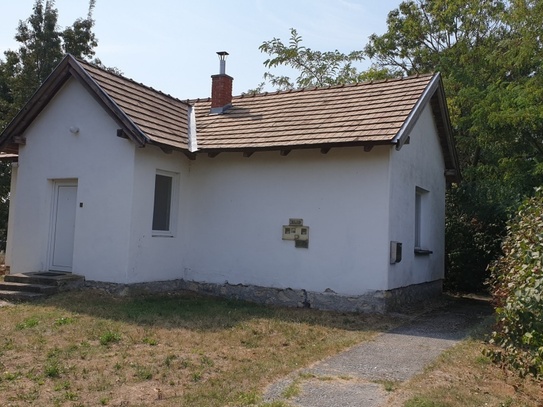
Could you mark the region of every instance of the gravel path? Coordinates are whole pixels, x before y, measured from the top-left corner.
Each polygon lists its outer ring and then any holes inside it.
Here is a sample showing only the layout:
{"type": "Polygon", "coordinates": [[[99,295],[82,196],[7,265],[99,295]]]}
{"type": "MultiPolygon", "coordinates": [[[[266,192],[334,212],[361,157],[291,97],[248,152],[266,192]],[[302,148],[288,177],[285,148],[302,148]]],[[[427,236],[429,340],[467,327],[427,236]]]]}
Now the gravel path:
{"type": "Polygon", "coordinates": [[[354,407],[380,407],[387,405],[388,393],[385,388],[391,382],[403,382],[423,371],[424,367],[430,363],[446,349],[453,346],[466,337],[473,328],[493,311],[487,302],[469,299],[459,299],[448,302],[445,306],[417,317],[406,324],[378,336],[372,341],[361,343],[344,352],[319,362],[308,368],[298,371],[271,385],[266,392],[265,401],[281,400],[297,407],[327,407],[331,406],[354,407]],[[284,397],[285,391],[294,387],[299,389],[298,394],[288,399],[284,397]]]}

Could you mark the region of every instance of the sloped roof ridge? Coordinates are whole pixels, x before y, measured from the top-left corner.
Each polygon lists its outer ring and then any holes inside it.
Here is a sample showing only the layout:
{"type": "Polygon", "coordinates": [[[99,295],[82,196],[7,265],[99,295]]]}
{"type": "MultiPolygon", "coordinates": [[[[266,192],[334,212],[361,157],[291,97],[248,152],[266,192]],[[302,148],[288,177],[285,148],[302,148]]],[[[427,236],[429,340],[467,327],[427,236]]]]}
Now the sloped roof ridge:
{"type": "Polygon", "coordinates": [[[135,85],[146,89],[152,92],[156,93],[180,103],[187,104],[186,100],[183,100],[144,84],[133,79],[109,70],[103,68],[94,63],[77,58],[75,58],[77,62],[82,64],[87,65],[95,69],[97,69],[109,75],[111,75],[123,80],[127,81],[135,85]]]}
{"type": "MultiPolygon", "coordinates": [[[[231,98],[236,99],[246,99],[260,97],[267,97],[275,95],[281,95],[293,93],[297,93],[317,91],[339,89],[349,87],[376,85],[385,83],[397,82],[427,77],[432,77],[437,74],[434,72],[431,73],[427,73],[391,78],[352,83],[333,85],[298,88],[296,89],[280,90],[268,92],[252,93],[244,93],[240,95],[236,95],[231,98]]],[[[205,98],[183,99],[183,102],[192,105],[201,102],[208,102],[212,99],[209,97],[203,97],[205,98]]]]}

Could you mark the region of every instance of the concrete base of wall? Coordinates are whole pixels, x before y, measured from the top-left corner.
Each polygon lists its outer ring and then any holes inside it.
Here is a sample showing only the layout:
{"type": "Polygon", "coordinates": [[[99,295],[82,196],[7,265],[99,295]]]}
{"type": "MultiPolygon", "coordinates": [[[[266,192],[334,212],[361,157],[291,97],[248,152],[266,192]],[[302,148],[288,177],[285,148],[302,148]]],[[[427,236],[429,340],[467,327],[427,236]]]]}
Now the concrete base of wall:
{"type": "Polygon", "coordinates": [[[131,284],[129,285],[88,281],[84,284],[90,288],[102,289],[117,295],[133,295],[172,292],[184,290],[220,297],[247,301],[267,305],[350,312],[381,313],[400,311],[406,307],[439,296],[442,292],[442,280],[438,280],[384,291],[376,291],[358,296],[348,296],[340,295],[330,290],[322,293],[291,289],[284,289],[246,285],[217,284],[180,280],[165,281],[131,284]]]}

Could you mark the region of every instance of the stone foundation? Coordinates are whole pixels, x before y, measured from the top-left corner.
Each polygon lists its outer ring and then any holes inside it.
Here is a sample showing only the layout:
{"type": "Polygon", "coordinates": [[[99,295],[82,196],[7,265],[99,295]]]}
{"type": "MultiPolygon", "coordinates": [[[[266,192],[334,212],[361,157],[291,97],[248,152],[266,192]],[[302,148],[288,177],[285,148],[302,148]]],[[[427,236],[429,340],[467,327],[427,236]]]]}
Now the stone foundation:
{"type": "Polygon", "coordinates": [[[240,284],[236,285],[207,283],[181,280],[164,281],[130,284],[120,284],[91,281],[86,281],[84,285],[88,288],[104,290],[112,294],[121,296],[173,292],[185,290],[208,295],[251,302],[266,305],[290,307],[307,308],[345,312],[381,313],[401,311],[407,307],[439,296],[442,292],[442,280],[438,280],[385,291],[376,291],[357,296],[348,296],[340,295],[330,290],[321,293],[289,288],[284,289],[240,284]]]}

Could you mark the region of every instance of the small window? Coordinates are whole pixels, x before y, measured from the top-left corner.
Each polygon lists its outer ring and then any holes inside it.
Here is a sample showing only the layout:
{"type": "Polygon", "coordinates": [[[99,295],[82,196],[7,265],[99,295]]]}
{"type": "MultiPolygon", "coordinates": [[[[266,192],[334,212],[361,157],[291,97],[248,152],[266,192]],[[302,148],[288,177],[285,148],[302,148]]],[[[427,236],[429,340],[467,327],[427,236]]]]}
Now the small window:
{"type": "Polygon", "coordinates": [[[426,196],[429,192],[421,188],[417,187],[415,197],[415,249],[422,249],[424,242],[424,219],[426,215],[425,212],[425,206],[426,196]]]}
{"type": "Polygon", "coordinates": [[[152,229],[155,235],[173,235],[173,223],[174,213],[173,209],[175,208],[174,202],[175,190],[175,175],[161,172],[157,172],[155,176],[154,202],[152,226],[152,229]]]}

